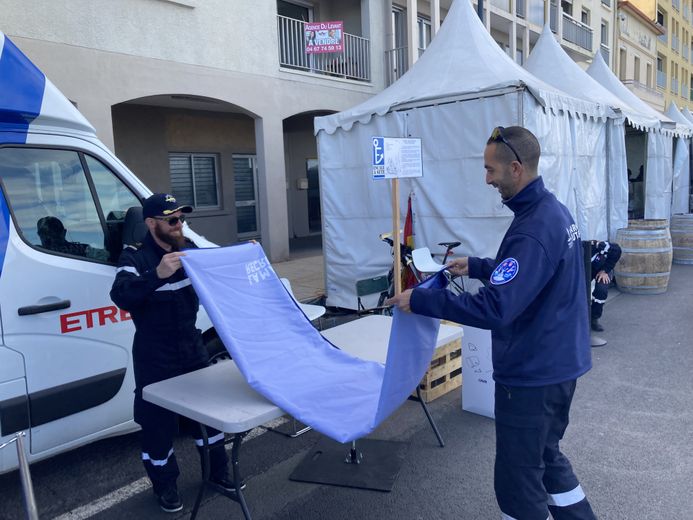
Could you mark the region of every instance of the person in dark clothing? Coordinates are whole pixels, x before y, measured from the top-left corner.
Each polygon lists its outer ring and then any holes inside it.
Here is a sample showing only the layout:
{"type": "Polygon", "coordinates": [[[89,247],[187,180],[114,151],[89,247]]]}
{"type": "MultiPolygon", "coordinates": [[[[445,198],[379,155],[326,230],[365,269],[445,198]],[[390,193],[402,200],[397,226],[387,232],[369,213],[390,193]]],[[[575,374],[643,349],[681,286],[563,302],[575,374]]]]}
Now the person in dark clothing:
{"type": "MultiPolygon", "coordinates": [[[[115,280],[110,293],[111,298],[117,306],[130,313],[136,329],[132,350],[135,381],[134,419],[142,428],[142,459],[160,506],[166,512],[180,511],[182,507],[176,484],[179,471],[173,448],[173,438],[178,430],[180,417],[174,413],[143,400],[142,391],[144,386],[207,366],[209,358],[196,322],[199,300],[181,264],[182,249],[195,247],[193,243],[183,237],[184,214],[192,211],[192,207],[178,204],[175,198],[166,194],[155,194],[144,200],[143,215],[148,232],[141,244],[126,247],[121,254],[115,280]]],[[[211,480],[228,490],[234,490],[233,482],[228,477],[228,462],[222,432],[209,428],[211,480]]],[[[186,419],[189,426],[194,426],[193,434],[198,448],[203,445],[200,426],[186,419]]]]}
{"type": "Polygon", "coordinates": [[[474,295],[467,293],[457,295],[445,289],[414,288],[388,300],[403,310],[440,318],[492,331],[492,352],[495,386],[496,453],[494,487],[503,520],[546,520],[550,513],[555,520],[591,520],[596,518],[567,458],[560,450],[559,444],[566,430],[577,379],[591,368],[590,342],[584,286],[584,262],[579,232],[568,210],[545,187],[537,172],[540,153],[539,143],[532,133],[522,127],[497,127],[488,141],[484,153],[486,183],[498,189],[504,203],[515,215],[495,258],[462,257],[447,265],[452,274],[488,280],[489,284],[474,295]]]}
{"type": "Polygon", "coordinates": [[[622,253],[618,244],[606,241],[591,241],[591,277],[596,282],[592,293],[591,312],[591,330],[599,332],[605,330],[599,321],[603,313],[603,307],[608,295],[608,287],[611,281],[611,274],[622,253]]]}
{"type": "Polygon", "coordinates": [[[41,218],[37,222],[37,233],[41,242],[41,246],[52,251],[79,256],[86,257],[88,245],[76,242],[71,242],[66,239],[67,232],[61,220],[53,216],[46,216],[41,218]]]}

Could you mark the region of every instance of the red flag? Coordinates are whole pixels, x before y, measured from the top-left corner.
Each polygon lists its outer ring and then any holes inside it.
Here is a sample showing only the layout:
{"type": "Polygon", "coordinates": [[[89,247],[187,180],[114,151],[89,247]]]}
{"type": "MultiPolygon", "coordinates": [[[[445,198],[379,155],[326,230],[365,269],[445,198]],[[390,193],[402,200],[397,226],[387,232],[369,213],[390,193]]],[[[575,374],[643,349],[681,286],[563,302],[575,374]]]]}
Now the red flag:
{"type": "MultiPolygon", "coordinates": [[[[404,227],[403,238],[403,244],[412,250],[414,249],[413,215],[412,210],[412,195],[410,192],[408,199],[408,204],[404,227]]],[[[416,278],[411,268],[412,267],[404,267],[402,274],[402,288],[405,289],[413,287],[417,282],[416,278]]]]}

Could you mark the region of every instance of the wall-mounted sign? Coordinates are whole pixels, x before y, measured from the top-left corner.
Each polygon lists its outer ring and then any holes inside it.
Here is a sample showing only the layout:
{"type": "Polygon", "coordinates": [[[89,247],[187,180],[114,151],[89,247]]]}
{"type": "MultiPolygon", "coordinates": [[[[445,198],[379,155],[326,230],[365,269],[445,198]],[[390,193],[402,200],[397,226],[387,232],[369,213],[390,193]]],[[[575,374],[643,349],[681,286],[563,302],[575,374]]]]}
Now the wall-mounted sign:
{"type": "Polygon", "coordinates": [[[331,21],[325,22],[305,23],[305,40],[306,44],[305,48],[307,54],[343,52],[344,48],[343,39],[343,21],[331,21]]]}
{"type": "Polygon", "coordinates": [[[384,179],[418,177],[423,176],[421,138],[401,138],[373,137],[371,142],[372,148],[372,174],[374,179],[384,179]]]}

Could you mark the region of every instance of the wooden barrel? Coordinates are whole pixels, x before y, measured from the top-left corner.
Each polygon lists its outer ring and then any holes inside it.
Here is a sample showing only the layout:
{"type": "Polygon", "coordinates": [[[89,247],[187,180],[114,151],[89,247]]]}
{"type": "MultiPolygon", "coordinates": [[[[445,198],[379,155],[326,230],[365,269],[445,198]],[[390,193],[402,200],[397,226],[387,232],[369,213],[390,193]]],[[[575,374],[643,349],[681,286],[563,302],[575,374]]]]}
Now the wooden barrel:
{"type": "Polygon", "coordinates": [[[693,264],[693,214],[677,214],[672,216],[670,231],[672,240],[673,254],[673,263],[680,264],[693,264]]]}
{"type": "Polygon", "coordinates": [[[667,290],[673,255],[671,238],[667,220],[639,220],[629,222],[629,227],[617,230],[617,242],[622,250],[622,255],[614,270],[617,284],[622,291],[635,294],[660,294],[667,290]]]}

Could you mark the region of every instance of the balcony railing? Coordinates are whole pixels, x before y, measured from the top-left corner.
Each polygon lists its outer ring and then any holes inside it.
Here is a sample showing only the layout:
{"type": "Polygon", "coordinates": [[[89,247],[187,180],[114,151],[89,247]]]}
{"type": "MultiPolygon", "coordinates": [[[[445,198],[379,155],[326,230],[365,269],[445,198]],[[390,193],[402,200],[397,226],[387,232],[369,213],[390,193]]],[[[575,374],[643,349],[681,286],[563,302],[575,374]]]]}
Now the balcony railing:
{"type": "Polygon", "coordinates": [[[280,66],[290,68],[302,70],[316,74],[365,81],[370,81],[371,77],[370,56],[370,43],[369,39],[343,32],[343,39],[344,51],[337,53],[307,54],[305,42],[305,22],[284,16],[278,15],[278,25],[279,57],[280,66]]]}
{"type": "Polygon", "coordinates": [[[672,93],[677,94],[678,94],[678,79],[676,78],[672,78],[671,83],[670,89],[672,93]]]}
{"type": "Polygon", "coordinates": [[[671,42],[671,48],[678,53],[679,49],[679,40],[677,36],[673,34],[672,33],[671,42]]]}
{"type": "Polygon", "coordinates": [[[657,71],[657,86],[662,88],[666,88],[666,75],[664,71],[658,70],[657,71]]]}
{"type": "Polygon", "coordinates": [[[568,41],[577,45],[588,51],[592,51],[592,30],[588,25],[584,24],[563,12],[563,38],[568,41]]]}
{"type": "MultiPolygon", "coordinates": [[[[408,47],[406,46],[396,48],[385,51],[386,65],[386,80],[388,86],[398,80],[408,69],[408,47]]],[[[418,52],[419,58],[425,51],[425,49],[418,48],[418,52]]]]}
{"type": "MultiPolygon", "coordinates": [[[[658,40],[666,44],[668,43],[668,34],[666,31],[665,33],[657,36],[658,40]]],[[[666,26],[665,28],[664,26],[665,31],[667,30],[666,26]]]]}
{"type": "Polygon", "coordinates": [[[610,65],[610,51],[609,47],[603,44],[600,44],[600,50],[603,58],[607,65],[610,65]]]}
{"type": "Polygon", "coordinates": [[[525,18],[526,16],[526,0],[515,0],[515,11],[517,16],[521,18],[525,18]]]}
{"type": "Polygon", "coordinates": [[[609,7],[611,7],[611,0],[601,0],[601,3],[606,6],[609,7]]]}
{"type": "Polygon", "coordinates": [[[680,10],[680,0],[672,0],[672,5],[676,10],[680,10]]]}
{"type": "Polygon", "coordinates": [[[490,4],[502,10],[507,12],[511,12],[510,5],[510,0],[491,0],[490,4]]]}

